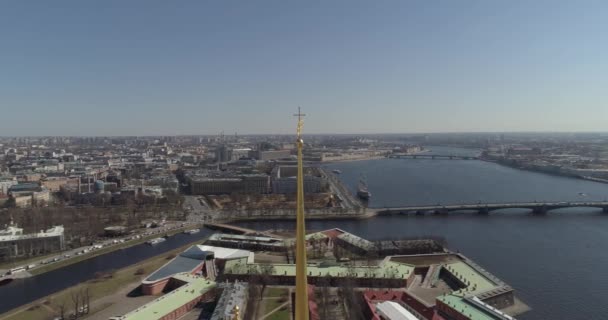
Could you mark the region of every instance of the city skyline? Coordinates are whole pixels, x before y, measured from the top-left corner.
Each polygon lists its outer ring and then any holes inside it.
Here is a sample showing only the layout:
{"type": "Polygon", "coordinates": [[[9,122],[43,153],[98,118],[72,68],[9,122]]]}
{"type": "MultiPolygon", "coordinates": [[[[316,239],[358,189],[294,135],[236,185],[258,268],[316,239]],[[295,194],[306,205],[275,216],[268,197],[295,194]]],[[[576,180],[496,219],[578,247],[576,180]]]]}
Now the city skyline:
{"type": "Polygon", "coordinates": [[[246,134],[292,134],[292,114],[300,104],[307,116],[307,134],[370,134],[459,132],[602,132],[608,115],[603,85],[608,82],[608,67],[603,54],[608,47],[601,39],[606,30],[605,14],[608,4],[597,2],[534,2],[484,3],[480,2],[390,3],[339,2],[311,4],[269,2],[265,5],[183,2],[179,6],[161,2],[133,1],[128,3],[113,1],[95,4],[65,1],[51,4],[4,3],[0,5],[1,67],[0,90],[2,109],[0,136],[116,136],[213,135],[220,132],[246,134]]]}

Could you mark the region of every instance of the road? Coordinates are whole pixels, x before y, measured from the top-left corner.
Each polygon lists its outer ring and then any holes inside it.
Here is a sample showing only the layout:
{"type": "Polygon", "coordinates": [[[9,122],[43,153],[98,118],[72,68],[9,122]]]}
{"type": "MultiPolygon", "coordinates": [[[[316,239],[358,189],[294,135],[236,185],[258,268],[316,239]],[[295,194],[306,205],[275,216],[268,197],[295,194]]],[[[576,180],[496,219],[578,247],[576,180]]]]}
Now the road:
{"type": "Polygon", "coordinates": [[[184,196],[184,200],[183,208],[187,213],[187,221],[192,222],[200,223],[201,222],[210,222],[212,223],[219,219],[220,220],[219,211],[211,209],[210,205],[207,201],[204,196],[193,196],[188,195],[184,196]]]}

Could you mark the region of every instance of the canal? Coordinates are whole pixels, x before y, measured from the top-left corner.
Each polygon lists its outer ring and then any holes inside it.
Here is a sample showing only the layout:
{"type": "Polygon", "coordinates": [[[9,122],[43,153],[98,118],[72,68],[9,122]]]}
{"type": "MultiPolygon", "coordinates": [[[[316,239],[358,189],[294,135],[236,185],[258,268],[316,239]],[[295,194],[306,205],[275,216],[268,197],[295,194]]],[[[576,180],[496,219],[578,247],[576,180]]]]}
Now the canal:
{"type": "Polygon", "coordinates": [[[187,244],[194,241],[208,237],[213,232],[207,229],[202,229],[199,233],[190,235],[180,233],[170,237],[164,242],[155,245],[141,244],[115,251],[58,269],[28,278],[15,280],[8,284],[0,286],[0,314],[12,309],[93,278],[97,272],[123,268],[187,244]]]}

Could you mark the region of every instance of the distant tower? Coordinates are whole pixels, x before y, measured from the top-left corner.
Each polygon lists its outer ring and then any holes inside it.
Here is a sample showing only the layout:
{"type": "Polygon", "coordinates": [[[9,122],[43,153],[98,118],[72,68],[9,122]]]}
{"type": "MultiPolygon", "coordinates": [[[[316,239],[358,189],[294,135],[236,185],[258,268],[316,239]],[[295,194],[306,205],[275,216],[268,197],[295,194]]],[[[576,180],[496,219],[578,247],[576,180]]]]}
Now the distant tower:
{"type": "Polygon", "coordinates": [[[301,134],[303,123],[302,117],[306,115],[301,113],[300,108],[298,108],[298,113],[294,116],[298,116],[297,135],[296,143],[297,147],[297,216],[296,243],[296,282],[295,305],[295,320],[309,320],[307,277],[307,264],[305,230],[304,194],[303,179],[304,179],[302,154],[303,142],[301,134]]]}

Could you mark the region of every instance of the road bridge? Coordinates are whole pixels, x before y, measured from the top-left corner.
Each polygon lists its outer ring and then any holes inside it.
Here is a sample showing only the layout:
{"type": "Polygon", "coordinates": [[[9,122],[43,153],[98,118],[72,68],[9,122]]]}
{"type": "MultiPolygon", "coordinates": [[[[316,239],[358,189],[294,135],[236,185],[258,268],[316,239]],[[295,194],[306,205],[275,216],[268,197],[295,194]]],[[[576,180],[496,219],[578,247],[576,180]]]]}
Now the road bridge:
{"type": "Polygon", "coordinates": [[[397,159],[421,159],[444,160],[479,160],[479,157],[475,156],[448,155],[421,154],[392,154],[388,156],[388,158],[397,159]]]}
{"type": "MultiPolygon", "coordinates": [[[[578,202],[534,202],[490,203],[461,204],[445,205],[434,205],[412,206],[395,207],[379,208],[374,210],[376,214],[380,215],[403,214],[423,214],[427,213],[442,214],[447,214],[456,211],[475,211],[481,214],[488,214],[492,211],[506,209],[528,209],[537,214],[544,214],[552,210],[566,208],[597,208],[602,209],[604,213],[608,213],[608,201],[580,201],[578,202]]],[[[374,209],[367,209],[371,212],[374,209]]]]}

